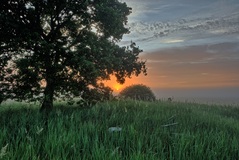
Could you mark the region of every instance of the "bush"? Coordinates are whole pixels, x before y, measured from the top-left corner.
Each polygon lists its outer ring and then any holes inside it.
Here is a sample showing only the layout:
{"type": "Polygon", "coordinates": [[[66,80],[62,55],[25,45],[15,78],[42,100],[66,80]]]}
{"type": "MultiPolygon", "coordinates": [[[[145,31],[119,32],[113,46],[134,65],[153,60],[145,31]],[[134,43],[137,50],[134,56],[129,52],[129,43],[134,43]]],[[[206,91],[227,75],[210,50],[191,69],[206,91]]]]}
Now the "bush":
{"type": "Polygon", "coordinates": [[[132,85],[127,87],[120,92],[119,95],[120,98],[127,98],[139,100],[148,101],[155,101],[156,99],[155,95],[154,94],[150,88],[142,84],[135,84],[137,85],[132,85]]]}

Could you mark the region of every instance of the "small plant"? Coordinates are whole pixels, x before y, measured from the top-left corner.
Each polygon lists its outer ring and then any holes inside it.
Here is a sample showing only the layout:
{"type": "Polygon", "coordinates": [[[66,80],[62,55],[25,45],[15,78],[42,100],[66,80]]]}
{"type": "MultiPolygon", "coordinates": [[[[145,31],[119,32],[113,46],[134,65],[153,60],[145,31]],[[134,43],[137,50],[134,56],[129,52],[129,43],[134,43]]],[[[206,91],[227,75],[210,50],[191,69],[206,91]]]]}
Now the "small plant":
{"type": "Polygon", "coordinates": [[[173,101],[173,97],[169,97],[167,100],[168,102],[172,102],[173,101]]]}
{"type": "Polygon", "coordinates": [[[7,144],[3,147],[2,148],[0,152],[0,159],[1,159],[6,155],[7,151],[8,144],[7,144]]]}
{"type": "Polygon", "coordinates": [[[119,93],[119,97],[124,98],[128,98],[137,100],[150,101],[155,101],[156,99],[156,98],[154,94],[150,88],[145,85],[141,84],[137,84],[135,85],[134,85],[127,87],[124,89],[119,93]]]}

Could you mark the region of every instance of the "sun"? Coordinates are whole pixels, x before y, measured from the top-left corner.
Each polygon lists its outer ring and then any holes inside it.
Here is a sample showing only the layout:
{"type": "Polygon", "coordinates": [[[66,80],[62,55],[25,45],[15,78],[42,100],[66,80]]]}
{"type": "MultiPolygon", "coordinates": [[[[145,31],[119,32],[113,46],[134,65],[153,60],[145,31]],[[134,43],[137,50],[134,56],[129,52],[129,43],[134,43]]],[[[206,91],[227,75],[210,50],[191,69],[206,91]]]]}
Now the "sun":
{"type": "Polygon", "coordinates": [[[115,84],[114,87],[115,90],[118,91],[122,88],[122,85],[118,84],[115,84]]]}

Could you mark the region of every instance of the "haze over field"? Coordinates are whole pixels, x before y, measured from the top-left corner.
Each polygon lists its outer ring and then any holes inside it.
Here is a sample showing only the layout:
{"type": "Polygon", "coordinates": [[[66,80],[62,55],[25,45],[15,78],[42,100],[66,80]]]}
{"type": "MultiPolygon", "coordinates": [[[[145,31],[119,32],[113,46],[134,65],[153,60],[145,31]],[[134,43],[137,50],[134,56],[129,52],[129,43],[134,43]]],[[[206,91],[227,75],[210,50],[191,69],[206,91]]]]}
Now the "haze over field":
{"type": "Polygon", "coordinates": [[[236,100],[239,99],[239,76],[238,72],[239,64],[239,1],[235,0],[178,0],[121,0],[127,3],[132,9],[133,13],[129,17],[130,34],[124,36],[121,45],[127,45],[132,40],[144,50],[140,57],[147,60],[148,76],[144,76],[134,77],[126,82],[123,86],[117,85],[114,79],[107,84],[118,90],[131,84],[142,83],[151,87],[158,97],[165,97],[169,96],[195,98],[209,97],[216,98],[227,98],[236,100]]]}

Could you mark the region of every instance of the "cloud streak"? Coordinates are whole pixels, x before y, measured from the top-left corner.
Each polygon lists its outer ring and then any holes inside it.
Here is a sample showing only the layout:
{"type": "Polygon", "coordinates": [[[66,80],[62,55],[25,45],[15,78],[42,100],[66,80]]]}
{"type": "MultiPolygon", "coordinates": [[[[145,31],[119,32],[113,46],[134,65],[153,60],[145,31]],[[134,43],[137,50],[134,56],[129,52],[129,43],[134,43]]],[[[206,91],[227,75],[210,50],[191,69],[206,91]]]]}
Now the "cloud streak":
{"type": "Polygon", "coordinates": [[[200,1],[192,0],[193,1],[183,0],[163,0],[159,1],[155,0],[145,1],[127,0],[133,9],[133,15],[130,19],[128,26],[132,32],[124,37],[123,41],[132,40],[138,43],[144,50],[151,51],[160,48],[164,48],[172,45],[169,41],[175,42],[175,46],[182,46],[199,45],[211,43],[219,43],[237,41],[239,40],[238,36],[234,36],[239,34],[239,3],[232,0],[222,1],[213,0],[209,1],[204,0],[200,1]],[[180,45],[177,40],[182,40],[180,45]]]}
{"type": "Polygon", "coordinates": [[[195,32],[199,33],[203,32],[208,35],[206,36],[218,35],[222,35],[239,34],[239,12],[238,14],[217,18],[209,17],[205,18],[191,19],[181,19],[175,22],[133,22],[128,25],[130,29],[132,37],[138,37],[139,35],[139,40],[143,41],[148,40],[154,40],[161,37],[168,36],[173,36],[173,34],[184,33],[186,38],[190,38],[190,34],[195,32]],[[188,34],[189,36],[186,35],[188,34]]]}

